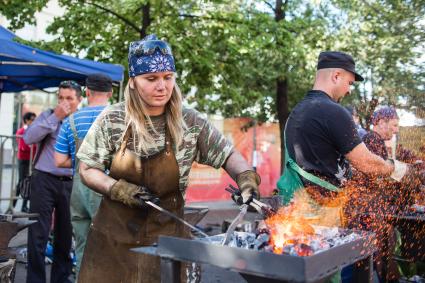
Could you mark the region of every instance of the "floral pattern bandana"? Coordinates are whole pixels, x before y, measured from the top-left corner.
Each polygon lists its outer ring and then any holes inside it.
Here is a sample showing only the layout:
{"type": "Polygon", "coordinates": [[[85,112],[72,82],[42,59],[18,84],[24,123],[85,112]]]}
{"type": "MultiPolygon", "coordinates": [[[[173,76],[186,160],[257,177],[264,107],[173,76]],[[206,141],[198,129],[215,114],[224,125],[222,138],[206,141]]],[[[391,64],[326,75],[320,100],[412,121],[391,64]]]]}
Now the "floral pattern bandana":
{"type": "Polygon", "coordinates": [[[171,49],[166,42],[157,39],[156,35],[152,34],[139,41],[131,42],[129,48],[128,60],[129,68],[129,76],[134,77],[142,74],[171,71],[175,72],[174,58],[171,52],[171,49]]]}
{"type": "Polygon", "coordinates": [[[399,118],[396,111],[393,107],[389,106],[385,106],[375,111],[372,116],[372,123],[373,125],[377,125],[380,119],[397,119],[399,118]]]}

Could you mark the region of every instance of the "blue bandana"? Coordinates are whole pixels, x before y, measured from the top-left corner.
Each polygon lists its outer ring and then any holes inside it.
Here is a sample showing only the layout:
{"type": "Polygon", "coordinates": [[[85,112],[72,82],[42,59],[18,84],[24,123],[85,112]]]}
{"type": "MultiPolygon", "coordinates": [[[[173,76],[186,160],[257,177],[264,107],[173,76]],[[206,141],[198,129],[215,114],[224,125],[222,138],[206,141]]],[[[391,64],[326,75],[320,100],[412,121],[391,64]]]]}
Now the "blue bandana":
{"type": "Polygon", "coordinates": [[[170,71],[175,72],[175,68],[174,59],[169,45],[164,41],[158,40],[157,35],[152,34],[139,41],[131,42],[129,48],[128,60],[129,68],[129,76],[134,77],[138,75],[149,73],[163,72],[170,71]]]}

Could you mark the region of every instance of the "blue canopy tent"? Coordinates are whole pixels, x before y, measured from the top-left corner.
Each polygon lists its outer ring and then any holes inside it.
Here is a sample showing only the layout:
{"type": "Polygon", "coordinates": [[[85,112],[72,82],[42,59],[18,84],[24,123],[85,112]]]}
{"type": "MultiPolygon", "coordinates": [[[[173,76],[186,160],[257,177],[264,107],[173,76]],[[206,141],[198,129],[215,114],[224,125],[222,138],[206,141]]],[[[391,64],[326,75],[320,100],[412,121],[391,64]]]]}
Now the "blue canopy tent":
{"type": "Polygon", "coordinates": [[[110,76],[116,85],[120,85],[120,98],[121,98],[124,67],[120,65],[110,64],[81,59],[65,55],[60,55],[21,44],[12,40],[17,36],[0,25],[0,96],[2,92],[17,92],[25,90],[41,89],[58,86],[61,81],[66,80],[74,80],[84,85],[86,76],[92,73],[102,73],[110,76]]]}

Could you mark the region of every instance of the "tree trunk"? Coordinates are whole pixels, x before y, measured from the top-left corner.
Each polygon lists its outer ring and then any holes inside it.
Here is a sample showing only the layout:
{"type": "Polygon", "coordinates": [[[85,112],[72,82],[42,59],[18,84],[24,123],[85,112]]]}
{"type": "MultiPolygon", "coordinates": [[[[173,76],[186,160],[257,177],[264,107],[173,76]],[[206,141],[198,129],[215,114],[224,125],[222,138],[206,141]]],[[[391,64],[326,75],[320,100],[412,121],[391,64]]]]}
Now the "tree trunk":
{"type": "MultiPolygon", "coordinates": [[[[289,115],[288,98],[288,83],[287,78],[276,78],[276,100],[277,114],[279,123],[281,143],[281,173],[284,167],[285,161],[284,155],[285,151],[284,136],[284,130],[287,119],[289,115]]],[[[275,12],[275,22],[283,21],[285,18],[285,8],[288,1],[276,0],[274,12],[275,12]]]]}
{"type": "Polygon", "coordinates": [[[147,34],[147,30],[151,23],[150,12],[150,4],[148,1],[142,8],[142,27],[140,31],[140,36],[142,40],[147,34]]]}
{"type": "Polygon", "coordinates": [[[283,9],[286,4],[286,0],[284,4],[282,0],[277,0],[275,6],[275,19],[277,22],[284,19],[285,17],[284,9],[283,9]]]}
{"type": "Polygon", "coordinates": [[[369,103],[368,109],[366,115],[366,123],[365,128],[368,132],[370,129],[370,127],[372,123],[372,120],[373,114],[378,104],[378,99],[374,98],[373,97],[369,103]]]}
{"type": "Polygon", "coordinates": [[[284,139],[284,130],[287,119],[289,115],[288,100],[288,84],[287,79],[278,78],[276,81],[276,103],[279,125],[280,130],[281,146],[281,173],[283,169],[285,160],[284,157],[285,148],[284,139]]]}

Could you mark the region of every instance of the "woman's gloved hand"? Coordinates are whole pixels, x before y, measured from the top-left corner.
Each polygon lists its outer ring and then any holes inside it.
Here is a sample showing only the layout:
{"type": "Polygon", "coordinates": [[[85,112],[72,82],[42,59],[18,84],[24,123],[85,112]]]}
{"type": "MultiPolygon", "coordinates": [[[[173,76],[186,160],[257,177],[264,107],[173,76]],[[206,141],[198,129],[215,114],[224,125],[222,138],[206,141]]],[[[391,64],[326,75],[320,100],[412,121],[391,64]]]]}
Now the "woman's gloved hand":
{"type": "Polygon", "coordinates": [[[256,172],[251,170],[248,170],[241,173],[236,176],[236,182],[241,192],[241,195],[232,194],[232,198],[238,205],[245,204],[249,204],[254,198],[259,199],[260,197],[259,189],[258,187],[261,182],[260,176],[256,172]]]}
{"type": "Polygon", "coordinates": [[[145,201],[150,201],[157,204],[159,203],[159,198],[152,194],[147,188],[130,183],[123,179],[119,179],[115,184],[111,186],[110,191],[110,196],[111,200],[118,201],[128,206],[133,207],[146,207],[145,201]]]}

